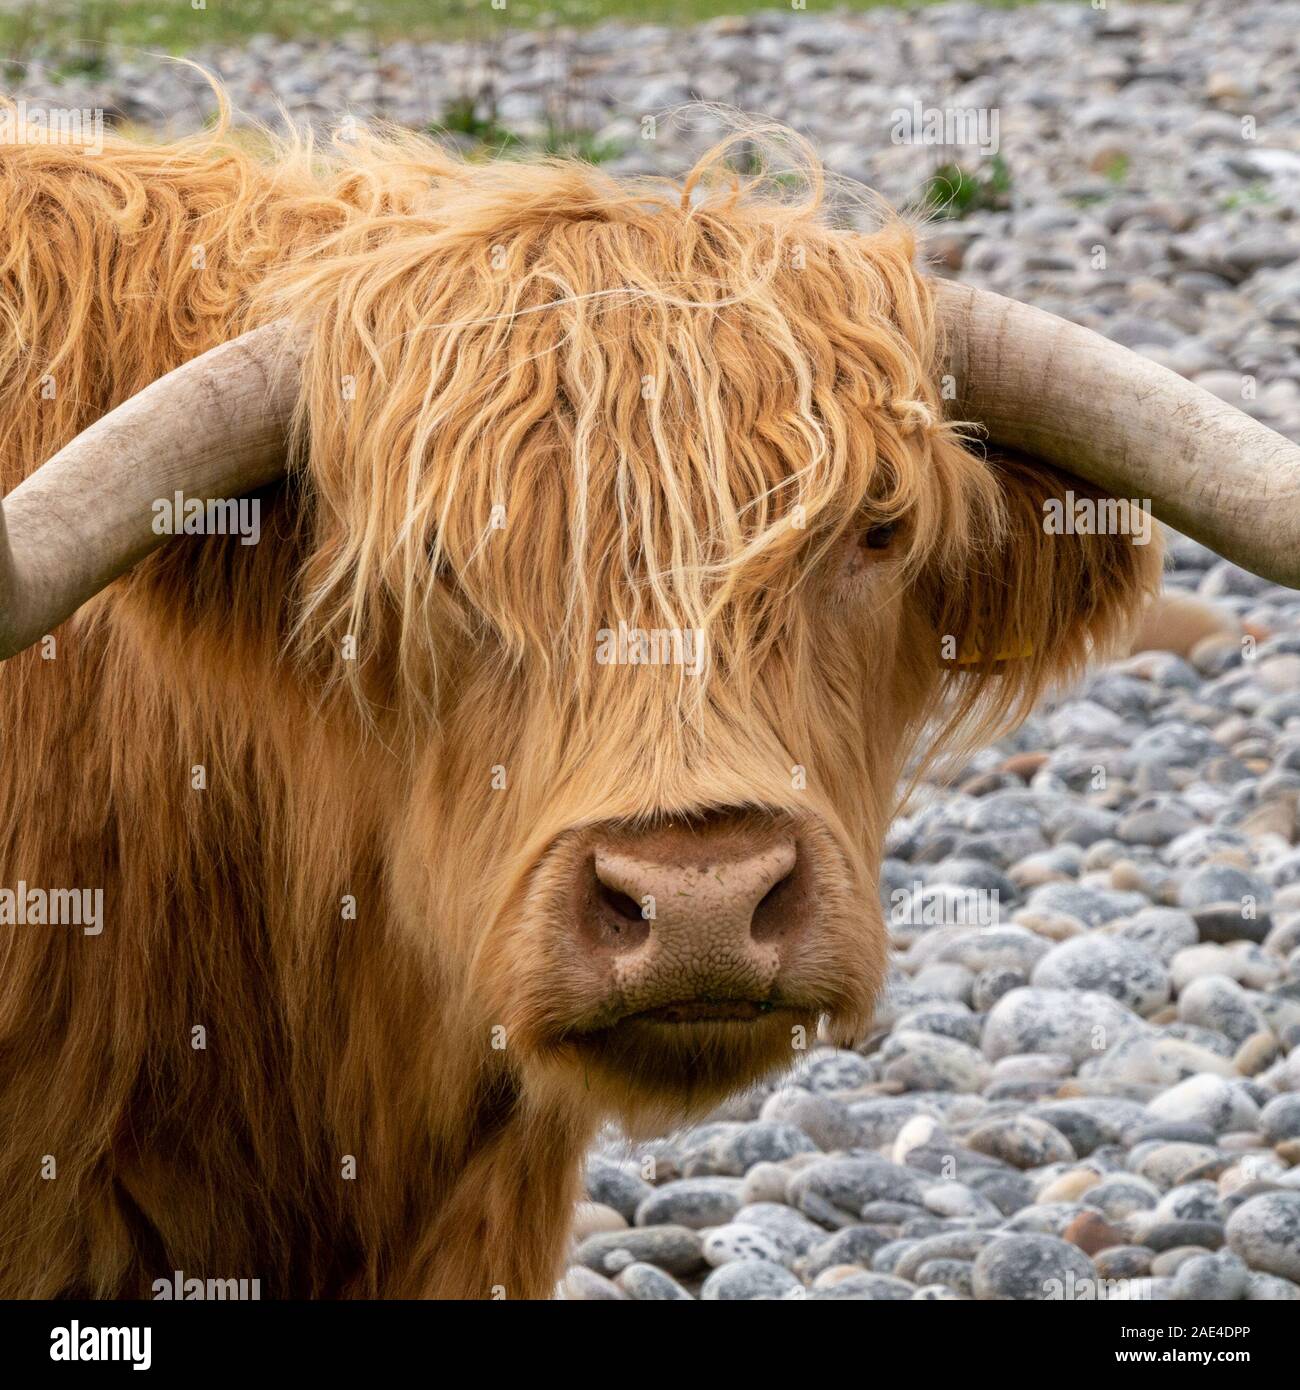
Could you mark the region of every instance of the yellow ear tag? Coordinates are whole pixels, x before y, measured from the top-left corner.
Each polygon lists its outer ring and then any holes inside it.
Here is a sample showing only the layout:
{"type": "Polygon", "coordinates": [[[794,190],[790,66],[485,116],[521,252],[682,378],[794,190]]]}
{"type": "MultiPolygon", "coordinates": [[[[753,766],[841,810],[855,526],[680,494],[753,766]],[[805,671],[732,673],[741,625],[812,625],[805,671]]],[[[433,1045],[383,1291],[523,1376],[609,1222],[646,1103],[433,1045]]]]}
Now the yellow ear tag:
{"type": "MultiPolygon", "coordinates": [[[[982,651],[967,648],[955,658],[945,662],[946,666],[976,666],[984,664],[986,658],[982,651]]],[[[1019,648],[999,649],[994,658],[995,662],[1022,660],[1032,656],[1034,650],[1032,644],[1027,644],[1019,648]]]]}

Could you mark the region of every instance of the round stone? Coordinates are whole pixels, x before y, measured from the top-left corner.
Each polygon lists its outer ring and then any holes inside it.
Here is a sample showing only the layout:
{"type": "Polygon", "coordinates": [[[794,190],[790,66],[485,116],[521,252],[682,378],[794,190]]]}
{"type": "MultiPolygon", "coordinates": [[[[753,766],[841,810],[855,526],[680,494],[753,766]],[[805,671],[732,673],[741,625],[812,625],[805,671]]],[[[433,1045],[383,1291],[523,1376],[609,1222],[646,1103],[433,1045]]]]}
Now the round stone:
{"type": "Polygon", "coordinates": [[[1196,1247],[1208,1250],[1218,1250],[1224,1242],[1224,1225],[1218,1221],[1189,1219],[1158,1221],[1145,1225],[1142,1233],[1142,1241],[1147,1246],[1158,1253],[1185,1247],[1196,1247]]]}
{"type": "Polygon", "coordinates": [[[1258,1273],[1252,1273],[1247,1280],[1246,1301],[1300,1301],[1300,1284],[1277,1276],[1258,1273]]]}
{"type": "Polygon", "coordinates": [[[703,1283],[699,1298],[704,1301],[754,1301],[796,1298],[804,1295],[804,1287],[795,1276],[778,1264],[760,1260],[731,1261],[715,1269],[703,1283]]]}
{"type": "Polygon", "coordinates": [[[664,1184],[650,1194],[638,1206],[635,1219],[637,1226],[675,1225],[697,1229],[721,1225],[732,1218],[741,1205],[741,1181],[735,1178],[717,1177],[684,1178],[664,1184]]]}
{"type": "Polygon", "coordinates": [[[601,1274],[613,1275],[637,1261],[653,1264],[673,1274],[691,1274],[703,1264],[702,1240],[695,1231],[679,1226],[657,1226],[593,1235],[579,1245],[575,1253],[575,1261],[601,1274]]]}
{"type": "Polygon", "coordinates": [[[1300,1138],[1300,1092],[1276,1096],[1264,1106],[1259,1115],[1259,1128],[1269,1142],[1274,1144],[1300,1138]]]}
{"type": "Polygon", "coordinates": [[[1016,1053],[1053,1052],[1068,1054],[1076,1063],[1095,1055],[1100,1047],[1111,1046],[1125,1036],[1144,1027],[1140,1019],[1111,996],[1095,991],[1077,991],[1032,987],[1014,990],[1001,998],[988,1015],[982,1042],[985,1056],[993,1060],[1016,1053]]]}
{"type": "MultiPolygon", "coordinates": [[[[890,1259],[888,1271],[905,1280],[916,1282],[918,1272],[922,1265],[933,1260],[952,1260],[971,1261],[985,1248],[1000,1237],[989,1231],[956,1230],[935,1234],[910,1243],[890,1259]]],[[[873,1260],[872,1269],[881,1270],[890,1247],[884,1247],[873,1260]]]]}
{"type": "Polygon", "coordinates": [[[825,1159],[813,1164],[796,1175],[790,1184],[790,1202],[813,1220],[836,1228],[857,1224],[861,1211],[870,1201],[885,1200],[922,1204],[923,1185],[908,1169],[879,1158],[825,1159]]]}
{"type": "Polygon", "coordinates": [[[785,1087],[776,1091],[766,1099],[760,1112],[760,1120],[798,1128],[820,1148],[827,1151],[852,1147],[859,1137],[859,1129],[850,1116],[844,1103],[828,1095],[811,1092],[799,1087],[785,1087]]]}
{"type": "Polygon", "coordinates": [[[903,1031],[893,1033],[880,1054],[884,1063],[884,1079],[911,1090],[934,1091],[978,1092],[988,1083],[990,1072],[989,1063],[979,1051],[953,1039],[929,1033],[903,1031]]]}
{"type": "Polygon", "coordinates": [[[628,1224],[621,1214],[604,1204],[586,1201],[578,1203],[575,1209],[569,1237],[576,1244],[594,1234],[625,1229],[628,1224]]]}
{"type": "Polygon", "coordinates": [[[1032,1115],[1019,1114],[988,1122],[977,1127],[967,1138],[968,1147],[997,1158],[1019,1169],[1038,1168],[1050,1163],[1068,1163],[1076,1159],[1075,1151],[1063,1134],[1045,1121],[1032,1115]]]}
{"type": "Polygon", "coordinates": [[[812,1290],[808,1295],[808,1299],[818,1301],[844,1300],[867,1301],[898,1301],[911,1300],[916,1292],[916,1286],[890,1276],[873,1273],[864,1273],[844,1278],[831,1285],[812,1290]]]}
{"type": "Polygon", "coordinates": [[[561,1283],[561,1291],[565,1300],[578,1301],[625,1301],[629,1296],[617,1284],[588,1268],[580,1265],[569,1268],[561,1283]]]}
{"type": "Polygon", "coordinates": [[[1081,936],[1056,946],[1036,966],[1031,979],[1032,985],[1039,988],[1097,991],[1110,995],[1140,1015],[1150,1014],[1163,1007],[1170,997],[1170,979],[1167,970],[1156,956],[1137,944],[1113,937],[1081,936]]]}
{"type": "Polygon", "coordinates": [[[991,1225],[1000,1221],[1002,1214],[998,1208],[963,1182],[945,1181],[937,1183],[926,1189],[923,1200],[926,1209],[938,1216],[966,1221],[982,1225],[991,1225]]]}
{"type": "Polygon", "coordinates": [[[1150,905],[1145,895],[1133,892],[1122,892],[1088,887],[1074,883],[1050,883],[1032,891],[1025,905],[1031,912],[1066,914],[1091,927],[1133,914],[1150,905]]]}
{"type": "Polygon", "coordinates": [[[1178,951],[1195,945],[1199,938],[1197,925],[1192,915],[1177,909],[1160,907],[1145,909],[1131,917],[1111,925],[1116,937],[1148,950],[1167,967],[1178,951]]]}
{"type": "Polygon", "coordinates": [[[946,1286],[966,1297],[973,1297],[973,1281],[974,1267],[972,1262],[947,1259],[933,1259],[922,1264],[917,1272],[917,1281],[922,1287],[937,1284],[946,1286]]]}
{"type": "Polygon", "coordinates": [[[776,1240],[757,1226],[737,1223],[718,1226],[704,1235],[703,1251],[706,1262],[716,1267],[735,1261],[762,1260],[784,1265],[789,1259],[789,1252],[776,1240]]]}
{"type": "Polygon", "coordinates": [[[1151,1271],[1152,1251],[1145,1246],[1123,1245],[1113,1246],[1099,1252],[1093,1257],[1098,1276],[1104,1279],[1132,1279],[1147,1276],[1151,1271]]]}
{"type": "Polygon", "coordinates": [[[1154,1119],[1205,1125],[1217,1134],[1228,1131],[1253,1129],[1260,1118],[1260,1109],[1242,1087],[1218,1075],[1198,1074],[1174,1086],[1150,1102],[1148,1110],[1154,1119]]]}
{"type": "Polygon", "coordinates": [[[1172,1296],[1176,1299],[1191,1301],[1221,1301],[1241,1299],[1246,1292],[1249,1270],[1243,1261],[1230,1251],[1221,1251],[1215,1254],[1193,1256],[1180,1264],[1173,1278],[1172,1296]]]}
{"type": "Polygon", "coordinates": [[[758,1202],[741,1207],[735,1215],[735,1223],[757,1227],[793,1256],[803,1256],[827,1238],[825,1230],[788,1205],[775,1202],[758,1202]]]}
{"type": "Polygon", "coordinates": [[[633,1263],[625,1268],[618,1276],[617,1283],[633,1301],[694,1301],[690,1293],[669,1275],[651,1265],[644,1263],[633,1263]]]}
{"type": "Polygon", "coordinates": [[[1138,1174],[1165,1188],[1190,1180],[1213,1168],[1217,1164],[1226,1166],[1226,1161],[1216,1148],[1210,1146],[1179,1142],[1159,1142],[1133,1151],[1131,1158],[1138,1174]]]}
{"type": "Polygon", "coordinates": [[[588,1197],[593,1201],[615,1210],[629,1222],[634,1220],[636,1211],[641,1202],[654,1190],[630,1165],[621,1164],[597,1155],[591,1155],[587,1161],[585,1171],[585,1184],[588,1197]]]}
{"type": "Polygon", "coordinates": [[[1053,1301],[1072,1298],[1083,1281],[1095,1281],[1096,1273],[1093,1263],[1079,1249],[1062,1239],[1050,1235],[1016,1234],[1002,1237],[983,1249],[975,1259],[973,1284],[975,1296],[982,1300],[1053,1301]]]}
{"type": "Polygon", "coordinates": [[[1137,1212],[1154,1210],[1159,1200],[1159,1190],[1155,1184],[1135,1175],[1127,1174],[1110,1174],[1088,1190],[1086,1195],[1088,1204],[1097,1208],[1111,1221],[1118,1221],[1137,1212]]]}
{"type": "Polygon", "coordinates": [[[1178,1016],[1180,1020],[1222,1033],[1238,1046],[1252,1035],[1264,1029],[1264,1021],[1245,990],[1234,981],[1224,976],[1210,975],[1193,980],[1180,994],[1178,1002],[1178,1016]]]}
{"type": "Polygon", "coordinates": [[[749,1122],[726,1127],[726,1132],[714,1136],[692,1153],[684,1163],[685,1176],[742,1176],[758,1163],[781,1162],[799,1154],[818,1154],[817,1145],[801,1130],[791,1125],[762,1122],[749,1122]]]}
{"type": "Polygon", "coordinates": [[[977,1011],[986,1012],[1001,998],[1012,990],[1025,986],[1029,982],[1023,971],[1006,967],[994,967],[983,971],[976,977],[971,988],[971,1004],[977,1011]]]}
{"type": "Polygon", "coordinates": [[[891,1242],[878,1226],[857,1225],[844,1228],[812,1248],[801,1268],[809,1275],[814,1277],[827,1269],[846,1264],[870,1267],[876,1254],[891,1242]]]}
{"type": "Polygon", "coordinates": [[[1250,1198],[1235,1210],[1226,1223],[1227,1243],[1253,1270],[1300,1282],[1300,1192],[1274,1192],[1250,1198]]]}
{"type": "Polygon", "coordinates": [[[1248,900],[1254,905],[1266,902],[1270,894],[1267,885],[1255,875],[1229,865],[1207,864],[1193,871],[1183,882],[1179,895],[1179,903],[1183,908],[1196,909],[1218,904],[1239,903],[1248,900]]]}

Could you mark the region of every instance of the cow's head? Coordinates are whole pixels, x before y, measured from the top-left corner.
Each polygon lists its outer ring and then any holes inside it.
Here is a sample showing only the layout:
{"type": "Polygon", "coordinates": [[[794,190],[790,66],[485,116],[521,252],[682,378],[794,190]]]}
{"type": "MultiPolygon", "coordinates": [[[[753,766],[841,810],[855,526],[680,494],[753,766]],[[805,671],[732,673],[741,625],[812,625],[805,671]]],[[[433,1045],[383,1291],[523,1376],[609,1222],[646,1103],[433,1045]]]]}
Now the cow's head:
{"type": "Polygon", "coordinates": [[[506,1063],[536,1087],[584,1088],[632,1118],[707,1100],[791,1058],[824,1018],[843,1039],[863,1028],[882,977],[885,936],[875,883],[882,839],[908,757],[1007,720],[1120,631],[1158,577],[1158,550],[1127,535],[1046,524],[1045,503],[1131,497],[1258,571],[1292,579],[1295,516],[1268,523],[1268,496],[1297,483],[1295,449],[1171,374],[1073,326],[1002,299],[928,281],[914,270],[912,234],[895,221],[868,235],[828,227],[814,195],[798,204],[707,183],[708,160],[682,188],[625,185],[585,166],[461,166],[433,154],[433,192],[358,216],[264,291],[260,329],[183,367],[91,428],[10,498],[9,648],[24,646],[153,546],[151,502],[160,495],[227,496],[270,481],[294,455],[308,521],[292,600],[303,675],[370,724],[398,772],[383,846],[402,931],[436,948],[471,1048],[500,1026],[506,1063]],[[70,540],[56,497],[93,479],[98,527],[70,540]],[[297,403],[297,445],[286,448],[286,418],[297,403]]]}

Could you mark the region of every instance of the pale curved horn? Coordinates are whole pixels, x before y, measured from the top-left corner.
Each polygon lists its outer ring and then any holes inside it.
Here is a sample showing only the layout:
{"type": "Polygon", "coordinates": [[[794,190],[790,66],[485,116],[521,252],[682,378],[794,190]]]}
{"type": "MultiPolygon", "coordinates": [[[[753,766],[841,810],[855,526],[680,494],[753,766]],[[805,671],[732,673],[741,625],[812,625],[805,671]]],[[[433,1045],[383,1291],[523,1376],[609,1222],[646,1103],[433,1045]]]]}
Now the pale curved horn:
{"type": "Polygon", "coordinates": [[[1015,448],[1092,482],[1114,496],[1149,501],[1154,515],[1240,566],[1274,582],[1300,589],[1300,446],[1171,371],[1080,326],[1000,295],[941,280],[933,283],[948,348],[948,369],[955,381],[957,416],[983,424],[992,443],[1015,448]]]}
{"type": "Polygon", "coordinates": [[[301,350],[279,321],[218,346],[164,376],[95,422],[22,482],[0,505],[0,661],[28,647],[169,537],[154,531],[154,503],[180,492],[187,498],[233,498],[272,482],[284,472],[287,428],[297,394],[301,350]]]}

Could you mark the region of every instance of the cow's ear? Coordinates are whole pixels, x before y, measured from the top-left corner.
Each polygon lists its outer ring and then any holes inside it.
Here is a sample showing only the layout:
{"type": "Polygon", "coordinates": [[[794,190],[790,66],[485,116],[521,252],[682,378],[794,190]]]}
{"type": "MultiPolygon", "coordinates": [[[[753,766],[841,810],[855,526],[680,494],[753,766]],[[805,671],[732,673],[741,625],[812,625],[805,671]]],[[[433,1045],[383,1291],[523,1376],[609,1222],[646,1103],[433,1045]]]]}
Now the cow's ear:
{"type": "Polygon", "coordinates": [[[1140,499],[1114,499],[1086,482],[1021,455],[995,453],[986,460],[1001,489],[1005,523],[998,538],[973,551],[959,574],[931,584],[930,603],[939,639],[941,664],[954,673],[997,675],[1023,685],[1027,696],[1078,671],[1090,657],[1102,656],[1121,647],[1141,613],[1146,597],[1157,590],[1163,558],[1158,525],[1140,499]]]}

